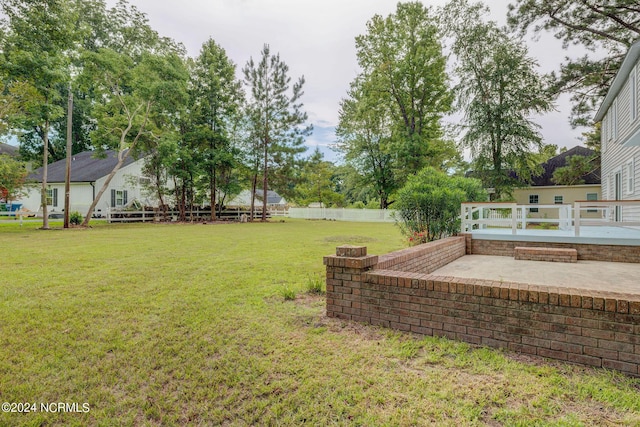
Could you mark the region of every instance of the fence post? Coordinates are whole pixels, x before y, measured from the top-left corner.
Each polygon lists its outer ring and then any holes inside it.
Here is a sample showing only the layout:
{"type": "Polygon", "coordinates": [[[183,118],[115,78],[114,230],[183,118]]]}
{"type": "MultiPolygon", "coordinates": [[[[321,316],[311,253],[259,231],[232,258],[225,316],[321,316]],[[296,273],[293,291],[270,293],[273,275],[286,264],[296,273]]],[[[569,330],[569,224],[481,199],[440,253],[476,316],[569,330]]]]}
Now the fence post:
{"type": "Polygon", "coordinates": [[[513,235],[517,234],[517,206],[516,204],[512,204],[511,210],[512,220],[512,233],[513,235]]]}
{"type": "Polygon", "coordinates": [[[580,236],[580,219],[581,205],[579,201],[575,201],[574,214],[574,218],[575,216],[574,225],[574,236],[580,236]]]}

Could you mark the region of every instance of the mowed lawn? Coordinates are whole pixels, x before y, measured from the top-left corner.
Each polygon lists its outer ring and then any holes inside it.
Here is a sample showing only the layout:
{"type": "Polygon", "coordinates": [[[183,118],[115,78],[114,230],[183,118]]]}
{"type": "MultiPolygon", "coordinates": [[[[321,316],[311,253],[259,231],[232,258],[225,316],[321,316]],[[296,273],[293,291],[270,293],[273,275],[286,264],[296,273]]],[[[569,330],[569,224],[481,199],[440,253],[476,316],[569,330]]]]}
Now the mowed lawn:
{"type": "Polygon", "coordinates": [[[324,317],[324,297],[306,293],[307,286],[323,276],[322,256],[333,253],[338,244],[368,245],[370,254],[381,254],[405,246],[395,225],[289,220],[282,222],[247,224],[191,224],[103,225],[90,229],[39,231],[32,227],[0,224],[1,263],[0,274],[0,402],[36,403],[37,413],[0,413],[0,425],[302,425],[509,425],[640,425],[640,381],[614,373],[535,359],[436,338],[424,338],[324,317]],[[43,413],[40,405],[54,402],[77,403],[78,412],[43,413]],[[296,300],[284,299],[294,291],[296,300]]]}

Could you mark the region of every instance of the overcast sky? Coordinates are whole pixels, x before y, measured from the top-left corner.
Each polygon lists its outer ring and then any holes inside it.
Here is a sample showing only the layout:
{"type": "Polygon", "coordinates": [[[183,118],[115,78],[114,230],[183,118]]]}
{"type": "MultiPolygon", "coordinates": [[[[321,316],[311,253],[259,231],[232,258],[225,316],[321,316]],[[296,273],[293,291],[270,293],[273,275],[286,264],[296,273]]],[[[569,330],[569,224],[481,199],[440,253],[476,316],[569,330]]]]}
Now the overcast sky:
{"type": "MultiPolygon", "coordinates": [[[[339,102],[345,95],[350,83],[358,73],[355,46],[355,36],[365,33],[367,21],[376,14],[386,16],[395,12],[397,0],[184,0],[180,1],[128,0],[148,16],[152,27],[161,34],[184,44],[190,56],[197,56],[203,42],[211,37],[226,50],[227,54],[236,65],[238,74],[250,57],[257,59],[264,43],[269,43],[272,52],[279,52],[282,60],[289,65],[291,78],[296,79],[303,74],[306,80],[305,94],[302,100],[315,131],[306,143],[311,147],[325,147],[334,142],[334,128],[338,121],[339,102]]],[[[555,103],[558,111],[535,119],[542,127],[541,132],[545,142],[569,148],[580,143],[579,138],[584,129],[572,130],[568,122],[570,107],[567,96],[555,103]]],[[[567,53],[561,49],[560,43],[549,35],[538,41],[526,40],[530,47],[530,55],[538,60],[542,73],[558,69],[561,61],[567,53]]],[[[508,0],[484,1],[491,7],[493,20],[505,24],[508,0]]],[[[424,1],[425,5],[440,6],[446,4],[445,0],[424,1]]],[[[323,149],[326,159],[335,160],[336,156],[329,150],[323,149]]],[[[455,122],[457,117],[449,117],[446,121],[455,122]]],[[[108,0],[108,4],[113,5],[116,0],[108,0]]]]}

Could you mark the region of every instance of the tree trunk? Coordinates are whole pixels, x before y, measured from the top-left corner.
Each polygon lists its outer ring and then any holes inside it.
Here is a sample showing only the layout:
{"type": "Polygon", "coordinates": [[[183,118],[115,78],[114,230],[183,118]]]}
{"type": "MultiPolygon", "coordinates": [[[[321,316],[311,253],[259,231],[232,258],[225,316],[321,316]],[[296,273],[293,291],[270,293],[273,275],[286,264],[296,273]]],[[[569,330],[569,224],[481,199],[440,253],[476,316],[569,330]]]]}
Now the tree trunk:
{"type": "Polygon", "coordinates": [[[253,174],[251,192],[251,205],[250,220],[252,221],[254,220],[255,204],[255,195],[257,188],[257,179],[258,175],[257,172],[253,174]]]}
{"type": "Polygon", "coordinates": [[[48,211],[47,204],[47,195],[48,161],[49,140],[48,138],[49,126],[49,122],[47,119],[45,122],[43,136],[43,143],[44,147],[43,154],[43,173],[41,195],[41,200],[43,211],[43,224],[42,229],[47,230],[49,229],[48,211]]]}
{"type": "Polygon", "coordinates": [[[216,201],[216,195],[217,185],[215,175],[215,171],[211,169],[210,174],[210,199],[211,213],[211,217],[212,221],[216,219],[216,211],[215,207],[216,201]]]}
{"type": "Polygon", "coordinates": [[[118,154],[118,161],[112,170],[107,177],[101,188],[92,203],[89,208],[82,224],[83,227],[87,227],[97,204],[108,187],[112,179],[118,171],[130,153],[130,149],[125,152],[120,151],[118,154]]]}
{"type": "Polygon", "coordinates": [[[164,200],[162,187],[161,182],[162,184],[162,178],[161,173],[158,169],[156,172],[156,188],[159,202],[162,209],[163,215],[163,219],[166,220],[167,212],[167,211],[164,200]]]}
{"type": "Polygon", "coordinates": [[[186,184],[184,180],[183,180],[181,188],[179,212],[179,220],[182,221],[186,221],[186,184]]]}
{"type": "Polygon", "coordinates": [[[264,156],[264,160],[263,183],[263,198],[262,217],[262,221],[266,221],[267,204],[268,172],[268,141],[265,141],[264,156]]]}

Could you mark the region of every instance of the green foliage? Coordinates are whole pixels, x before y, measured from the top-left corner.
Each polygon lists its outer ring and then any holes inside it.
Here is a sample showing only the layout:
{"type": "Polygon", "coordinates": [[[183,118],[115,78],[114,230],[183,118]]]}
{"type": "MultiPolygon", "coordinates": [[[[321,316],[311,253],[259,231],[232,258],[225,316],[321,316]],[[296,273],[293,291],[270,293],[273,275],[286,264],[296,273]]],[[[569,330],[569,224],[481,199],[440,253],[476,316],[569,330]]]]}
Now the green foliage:
{"type": "Polygon", "coordinates": [[[530,119],[533,115],[549,111],[552,107],[550,95],[546,90],[544,80],[535,72],[536,62],[528,56],[527,48],[523,42],[511,36],[493,22],[484,22],[485,10],[477,5],[469,5],[467,1],[457,1],[448,4],[444,11],[443,26],[455,40],[451,48],[456,58],[456,73],[460,82],[455,89],[457,97],[457,108],[464,113],[461,146],[470,150],[475,175],[483,180],[486,187],[494,188],[497,198],[515,184],[510,172],[515,172],[520,179],[527,182],[534,173],[538,163],[528,154],[534,149],[541,149],[542,141],[535,123],[530,119]]]}
{"type": "Polygon", "coordinates": [[[357,58],[362,71],[352,83],[347,98],[342,101],[340,108],[340,121],[336,131],[338,138],[338,150],[345,154],[345,160],[361,174],[380,201],[380,208],[387,208],[390,203],[389,198],[405,181],[408,177],[426,165],[438,166],[451,154],[441,140],[442,134],[440,119],[450,108],[452,100],[445,72],[445,60],[440,43],[437,29],[429,9],[419,2],[398,3],[396,12],[386,18],[376,15],[367,24],[367,33],[356,38],[357,58]]]}
{"type": "Polygon", "coordinates": [[[80,79],[83,85],[97,93],[100,101],[95,103],[93,113],[98,126],[91,134],[93,143],[97,150],[113,149],[118,153],[118,162],[107,177],[87,213],[83,225],[87,226],[96,204],[125,159],[133,152],[151,149],[164,133],[170,134],[176,130],[171,120],[184,104],[187,98],[186,88],[188,75],[184,63],[180,57],[175,54],[158,54],[144,53],[139,57],[135,58],[111,49],[101,49],[96,53],[88,52],[85,59],[86,65],[80,79]]]}
{"type": "Polygon", "coordinates": [[[83,222],[83,217],[81,213],[77,211],[74,211],[69,214],[69,222],[74,225],[79,225],[83,222]]]}
{"type": "Polygon", "coordinates": [[[397,213],[396,221],[402,232],[412,243],[422,243],[439,239],[456,234],[460,229],[460,210],[462,202],[484,201],[488,198],[480,181],[475,179],[459,177],[452,177],[433,168],[428,167],[408,179],[407,184],[398,191],[395,207],[397,213]]]}
{"type": "Polygon", "coordinates": [[[312,276],[310,275],[307,280],[306,289],[307,287],[307,292],[311,294],[322,295],[326,293],[324,277],[320,275],[316,276],[312,276]]]}
{"type": "Polygon", "coordinates": [[[292,301],[296,299],[297,294],[296,290],[290,287],[290,286],[286,284],[285,283],[280,290],[281,295],[285,301],[292,301]]]}
{"type": "Polygon", "coordinates": [[[17,200],[23,195],[26,184],[26,178],[28,174],[25,162],[17,160],[5,154],[0,154],[0,200],[11,201],[17,200]]]}
{"type": "MultiPolygon", "coordinates": [[[[70,68],[76,74],[81,74],[85,66],[86,52],[96,53],[103,48],[138,58],[145,52],[183,52],[182,48],[170,39],[160,37],[149,25],[146,15],[125,1],[119,1],[110,9],[103,0],[81,0],[64,2],[65,13],[72,18],[70,22],[76,42],[67,51],[70,68]]],[[[72,78],[66,83],[70,82],[74,97],[72,130],[73,136],[72,154],[91,149],[91,132],[97,129],[92,110],[98,94],[89,87],[81,88],[76,79],[72,78]]],[[[66,154],[66,133],[67,121],[65,115],[52,120],[48,152],[51,161],[63,159],[66,154]]],[[[19,134],[21,155],[25,160],[40,162],[43,150],[41,137],[36,129],[26,129],[19,134]]],[[[54,89],[59,92],[54,101],[56,106],[66,111],[68,84],[61,84],[54,89]]]]}
{"type": "Polygon", "coordinates": [[[335,184],[336,167],[333,163],[323,160],[323,155],[317,147],[312,155],[304,161],[300,168],[298,184],[296,183],[294,201],[301,206],[307,206],[312,203],[320,203],[326,207],[334,205],[341,206],[344,204],[344,195],[340,194],[335,191],[336,183],[335,184]]]}
{"type": "Polygon", "coordinates": [[[588,175],[594,173],[599,170],[601,163],[600,138],[601,123],[597,123],[594,127],[592,131],[583,133],[586,145],[594,151],[593,156],[572,156],[568,158],[565,166],[557,168],[554,172],[552,179],[553,182],[560,185],[572,185],[581,184],[585,182],[584,178],[588,175]]]}
{"type": "Polygon", "coordinates": [[[577,46],[585,48],[588,54],[577,58],[567,56],[558,73],[552,73],[552,90],[556,93],[570,93],[574,102],[571,119],[573,125],[588,126],[592,122],[593,112],[602,102],[628,49],[640,34],[639,8],[637,0],[604,0],[588,1],[546,0],[517,0],[509,6],[508,21],[512,28],[519,30],[523,36],[531,31],[535,35],[545,32],[549,32],[562,41],[564,48],[568,50],[577,46]]]}
{"type": "Polygon", "coordinates": [[[288,74],[290,69],[280,58],[280,54],[272,54],[269,45],[264,44],[258,64],[251,57],[243,69],[244,81],[249,90],[249,98],[246,112],[249,125],[249,133],[253,139],[250,151],[251,165],[253,169],[253,191],[255,191],[260,166],[262,174],[263,204],[262,220],[266,220],[267,196],[270,169],[278,171],[280,176],[286,176],[295,160],[297,155],[305,151],[304,138],[312,133],[312,125],[305,126],[308,116],[302,109],[303,105],[300,101],[303,94],[304,76],[291,85],[291,78],[288,74]]]}
{"type": "MultiPolygon", "coordinates": [[[[217,202],[216,198],[221,191],[224,195],[223,200],[227,193],[234,192],[233,184],[237,182],[237,175],[240,153],[233,140],[233,129],[240,119],[240,106],[243,100],[242,84],[235,78],[235,65],[227,56],[226,51],[211,38],[203,44],[199,55],[191,64],[189,120],[185,124],[190,128],[186,138],[197,160],[194,174],[200,177],[196,182],[196,188],[209,194],[209,204],[214,211],[217,202]]],[[[220,209],[223,201],[219,201],[220,209]]]]}

